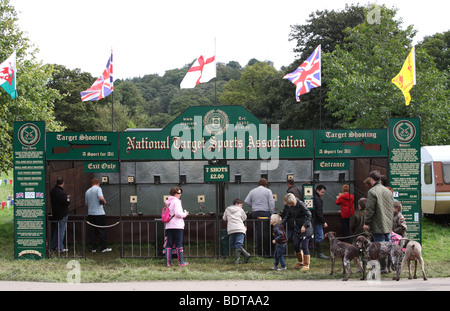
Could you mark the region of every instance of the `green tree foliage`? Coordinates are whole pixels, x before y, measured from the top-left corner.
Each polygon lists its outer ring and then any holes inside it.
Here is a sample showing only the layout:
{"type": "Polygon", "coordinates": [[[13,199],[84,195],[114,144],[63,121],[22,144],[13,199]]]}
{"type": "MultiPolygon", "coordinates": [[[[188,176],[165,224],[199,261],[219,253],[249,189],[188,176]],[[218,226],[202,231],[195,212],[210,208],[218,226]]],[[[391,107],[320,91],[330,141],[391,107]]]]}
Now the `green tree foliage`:
{"type": "Polygon", "coordinates": [[[420,117],[422,122],[422,144],[445,144],[449,142],[450,126],[448,122],[450,110],[448,100],[447,73],[439,71],[436,67],[431,57],[421,48],[416,49],[417,85],[411,90],[413,100],[411,106],[406,107],[403,95],[400,91],[391,81],[399,72],[410,51],[412,39],[416,33],[412,26],[402,29],[402,22],[395,19],[396,10],[381,7],[380,22],[369,24],[367,21],[351,29],[345,30],[348,36],[342,46],[337,46],[333,53],[323,55],[323,70],[326,77],[329,89],[327,96],[327,107],[339,121],[339,126],[346,128],[385,128],[390,117],[420,117]]]}
{"type": "Polygon", "coordinates": [[[423,41],[418,45],[426,50],[429,55],[432,56],[436,64],[437,69],[441,71],[450,70],[450,31],[447,31],[443,33],[438,33],[432,36],[426,36],[423,41]]]}
{"type": "Polygon", "coordinates": [[[282,78],[280,73],[272,66],[264,62],[252,61],[243,69],[241,78],[238,80],[231,79],[225,86],[220,98],[220,102],[224,105],[242,105],[262,120],[269,116],[270,108],[262,101],[263,94],[266,94],[266,88],[264,87],[269,79],[272,81],[277,80],[282,78]]]}
{"type": "MultiPolygon", "coordinates": [[[[364,12],[364,7],[357,5],[346,5],[344,10],[338,11],[330,10],[318,11],[311,13],[306,24],[300,25],[295,25],[291,26],[291,33],[289,37],[289,41],[296,41],[297,45],[293,52],[297,52],[300,60],[304,60],[312,54],[318,45],[322,45],[322,51],[326,53],[333,51],[337,45],[341,45],[346,37],[345,29],[354,27],[362,23],[365,19],[364,12]]],[[[301,64],[299,63],[297,67],[301,64]]]]}
{"type": "Polygon", "coordinates": [[[3,90],[0,90],[0,170],[6,172],[12,168],[12,144],[13,124],[14,120],[20,121],[27,120],[46,121],[46,126],[48,131],[60,130],[64,129],[55,119],[53,112],[55,100],[60,99],[60,95],[57,90],[47,88],[47,81],[51,79],[53,67],[49,65],[45,65],[37,61],[35,56],[37,51],[26,36],[17,25],[17,14],[14,8],[8,0],[0,0],[0,60],[2,61],[11,55],[15,49],[17,52],[17,85],[18,97],[16,101],[12,100],[3,90]]]}
{"type": "Polygon", "coordinates": [[[61,65],[53,65],[54,69],[51,80],[49,81],[48,86],[53,89],[58,90],[63,97],[60,99],[55,101],[54,106],[55,118],[65,126],[67,131],[72,131],[76,132],[85,131],[94,131],[96,128],[96,121],[98,117],[93,102],[81,102],[80,92],[89,88],[95,80],[90,73],[83,72],[79,69],[71,70],[61,65]]]}
{"type": "MultiPolygon", "coordinates": [[[[321,45],[322,54],[332,52],[339,45],[343,43],[347,35],[345,30],[352,28],[360,24],[364,21],[364,7],[357,5],[345,6],[345,9],[339,11],[331,10],[316,11],[310,14],[309,18],[305,24],[291,26],[291,32],[288,40],[298,42],[294,50],[298,56],[297,60],[290,65],[285,71],[285,73],[294,72],[314,51],[318,45],[321,45]]],[[[297,103],[294,96],[296,87],[292,84],[286,85],[290,89],[290,93],[285,93],[284,104],[283,108],[289,111],[296,112],[287,114],[288,120],[280,123],[283,127],[292,128],[334,128],[338,126],[338,121],[325,106],[326,95],[328,90],[327,81],[327,77],[322,74],[322,87],[315,89],[307,94],[301,96],[301,102],[297,103]]],[[[323,66],[326,66],[323,61],[322,62],[323,66]]]]}

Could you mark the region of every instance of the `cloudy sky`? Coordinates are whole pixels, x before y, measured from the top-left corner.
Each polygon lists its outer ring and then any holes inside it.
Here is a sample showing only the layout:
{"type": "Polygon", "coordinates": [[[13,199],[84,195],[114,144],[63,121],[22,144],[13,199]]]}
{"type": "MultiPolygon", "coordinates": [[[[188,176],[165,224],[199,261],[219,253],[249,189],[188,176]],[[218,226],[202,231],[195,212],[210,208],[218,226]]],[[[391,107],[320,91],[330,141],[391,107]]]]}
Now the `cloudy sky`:
{"type": "MultiPolygon", "coordinates": [[[[114,0],[79,0],[75,1],[59,0],[9,0],[19,14],[19,26],[40,50],[38,58],[47,63],[61,64],[71,69],[80,68],[96,77],[100,75],[105,67],[111,48],[114,48],[114,63],[115,79],[137,77],[155,73],[163,75],[166,70],[179,68],[199,57],[202,50],[213,47],[216,38],[216,60],[225,63],[233,60],[238,61],[243,67],[252,58],[273,61],[276,68],[289,65],[295,60],[295,55],[292,51],[296,43],[288,41],[291,25],[305,23],[310,13],[317,10],[332,9],[340,10],[345,8],[345,3],[358,3],[357,1],[327,0],[306,1],[298,0],[189,0],[155,1],[133,0],[122,1],[114,0]]],[[[398,17],[402,18],[405,25],[414,25],[419,32],[416,38],[416,43],[425,36],[449,30],[448,4],[442,0],[415,1],[407,0],[381,0],[371,2],[399,8],[398,17]]],[[[360,5],[367,5],[363,0],[360,5]]]]}

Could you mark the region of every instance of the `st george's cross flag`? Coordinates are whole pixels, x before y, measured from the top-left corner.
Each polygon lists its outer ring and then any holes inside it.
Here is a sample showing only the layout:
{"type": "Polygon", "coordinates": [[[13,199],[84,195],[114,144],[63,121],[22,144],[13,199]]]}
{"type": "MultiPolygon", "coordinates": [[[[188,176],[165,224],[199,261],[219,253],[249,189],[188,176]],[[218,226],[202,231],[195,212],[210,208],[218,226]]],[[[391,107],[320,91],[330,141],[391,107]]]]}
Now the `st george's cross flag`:
{"type": "Polygon", "coordinates": [[[216,62],[215,51],[208,53],[204,53],[195,61],[193,65],[189,70],[180,85],[180,88],[183,89],[195,88],[199,84],[208,82],[214,78],[216,78],[216,62]]]}
{"type": "Polygon", "coordinates": [[[1,64],[0,65],[0,86],[10,95],[12,99],[15,99],[17,94],[16,89],[16,51],[14,51],[12,55],[1,64]]]}
{"type": "Polygon", "coordinates": [[[183,89],[195,88],[195,86],[201,83],[205,83],[211,80],[216,77],[216,64],[215,55],[208,57],[201,55],[195,62],[188,72],[183,80],[180,85],[180,88],[183,89]]]}
{"type": "Polygon", "coordinates": [[[415,57],[415,48],[413,47],[400,72],[396,77],[392,79],[392,83],[396,85],[403,93],[405,98],[406,106],[410,106],[411,98],[410,91],[416,83],[415,57]]]}
{"type": "Polygon", "coordinates": [[[308,93],[312,89],[321,86],[321,45],[319,45],[314,52],[298,69],[293,72],[286,75],[282,78],[289,80],[296,85],[296,97],[298,102],[300,102],[300,95],[308,93]]]}
{"type": "Polygon", "coordinates": [[[111,50],[111,55],[107,63],[106,68],[103,73],[90,88],[85,91],[80,93],[81,95],[81,99],[83,102],[92,101],[97,101],[102,99],[108,96],[112,93],[114,89],[113,84],[114,80],[113,79],[113,53],[111,50]]]}

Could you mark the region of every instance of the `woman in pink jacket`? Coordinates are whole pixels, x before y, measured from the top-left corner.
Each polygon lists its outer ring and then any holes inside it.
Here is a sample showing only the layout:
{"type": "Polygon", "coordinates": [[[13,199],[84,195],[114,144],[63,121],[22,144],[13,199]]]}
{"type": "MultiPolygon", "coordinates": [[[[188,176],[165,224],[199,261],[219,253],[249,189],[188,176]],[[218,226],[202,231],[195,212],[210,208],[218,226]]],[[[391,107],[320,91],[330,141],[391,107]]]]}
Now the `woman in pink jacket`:
{"type": "Polygon", "coordinates": [[[183,252],[183,236],[185,224],[183,219],[188,216],[189,212],[183,210],[182,205],[180,198],[182,194],[182,189],[177,186],[171,188],[170,193],[171,196],[169,198],[166,202],[166,206],[169,206],[170,215],[171,219],[165,226],[165,230],[167,239],[166,248],[166,263],[169,268],[171,265],[172,249],[173,245],[176,248],[179,266],[185,266],[189,264],[184,261],[183,252]]]}

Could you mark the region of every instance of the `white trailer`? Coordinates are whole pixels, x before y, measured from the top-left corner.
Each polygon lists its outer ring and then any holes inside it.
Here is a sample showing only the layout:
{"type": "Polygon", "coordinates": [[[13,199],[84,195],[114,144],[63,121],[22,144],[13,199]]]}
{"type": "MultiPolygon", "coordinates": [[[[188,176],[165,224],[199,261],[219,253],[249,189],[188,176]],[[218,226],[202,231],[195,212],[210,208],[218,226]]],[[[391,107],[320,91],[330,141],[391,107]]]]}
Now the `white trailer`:
{"type": "Polygon", "coordinates": [[[440,215],[450,214],[450,145],[445,146],[426,146],[421,148],[421,179],[422,213],[440,215]]]}

